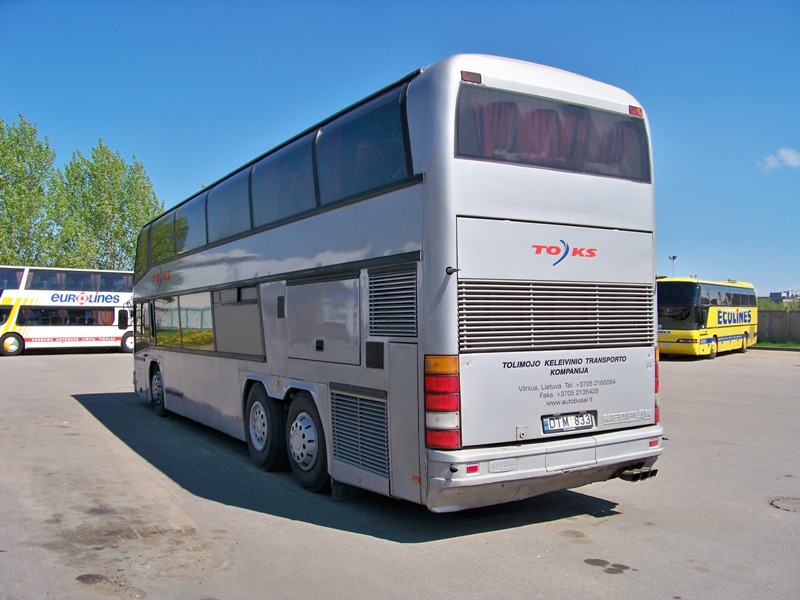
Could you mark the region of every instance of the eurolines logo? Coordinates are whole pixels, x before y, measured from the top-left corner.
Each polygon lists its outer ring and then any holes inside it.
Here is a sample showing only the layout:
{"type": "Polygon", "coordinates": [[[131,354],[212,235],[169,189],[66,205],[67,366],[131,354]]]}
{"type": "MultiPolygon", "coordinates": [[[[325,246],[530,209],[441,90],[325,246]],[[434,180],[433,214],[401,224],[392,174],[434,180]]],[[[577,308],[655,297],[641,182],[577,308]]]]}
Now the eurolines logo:
{"type": "Polygon", "coordinates": [[[119,294],[106,294],[98,293],[88,294],[85,292],[76,293],[54,293],[51,297],[51,302],[56,303],[76,303],[80,305],[89,304],[119,304],[120,300],[119,294]]]}
{"type": "Polygon", "coordinates": [[[597,255],[597,248],[575,247],[571,249],[569,244],[563,240],[559,240],[562,246],[552,245],[532,245],[536,255],[548,255],[557,258],[552,266],[556,266],[569,256],[581,258],[595,258],[597,255]]]}

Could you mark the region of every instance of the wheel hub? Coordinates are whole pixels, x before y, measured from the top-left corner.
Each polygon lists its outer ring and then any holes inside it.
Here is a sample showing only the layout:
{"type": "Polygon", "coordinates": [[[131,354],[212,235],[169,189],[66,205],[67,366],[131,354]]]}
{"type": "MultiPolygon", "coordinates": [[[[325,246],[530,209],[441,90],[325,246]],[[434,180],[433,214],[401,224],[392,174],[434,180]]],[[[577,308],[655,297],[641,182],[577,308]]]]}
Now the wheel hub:
{"type": "Polygon", "coordinates": [[[267,418],[265,410],[263,406],[260,402],[256,402],[251,409],[249,424],[250,430],[251,441],[255,449],[259,452],[263,450],[266,445],[268,426],[267,418]]]}
{"type": "Polygon", "coordinates": [[[317,462],[317,431],[313,420],[308,413],[302,411],[296,418],[290,427],[289,438],[289,447],[292,457],[295,462],[302,470],[307,471],[311,470],[317,462]]]}

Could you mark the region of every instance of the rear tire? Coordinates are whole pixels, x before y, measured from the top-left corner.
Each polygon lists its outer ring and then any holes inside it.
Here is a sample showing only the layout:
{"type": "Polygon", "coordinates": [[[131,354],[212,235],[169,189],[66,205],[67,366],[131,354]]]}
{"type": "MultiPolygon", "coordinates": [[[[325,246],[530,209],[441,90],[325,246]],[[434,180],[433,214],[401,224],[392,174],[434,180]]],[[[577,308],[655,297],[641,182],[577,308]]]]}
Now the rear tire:
{"type": "Polygon", "coordinates": [[[291,469],[303,488],[312,492],[319,493],[327,490],[330,482],[327,466],[327,458],[326,443],[321,419],[311,396],[306,391],[297,394],[289,408],[287,422],[286,434],[287,450],[291,469]]]}
{"type": "Polygon", "coordinates": [[[740,350],[741,353],[746,353],[748,349],[748,345],[749,339],[747,332],[743,336],[743,340],[741,349],[740,350]]]}
{"type": "Polygon", "coordinates": [[[286,467],[288,463],[287,454],[287,447],[285,439],[286,415],[281,404],[270,398],[261,384],[255,384],[248,393],[245,415],[245,435],[251,460],[255,465],[268,471],[278,470],[286,467]]]}
{"type": "Polygon", "coordinates": [[[5,356],[16,356],[20,354],[24,351],[24,340],[18,334],[10,333],[3,336],[0,340],[0,355],[5,356]]]}

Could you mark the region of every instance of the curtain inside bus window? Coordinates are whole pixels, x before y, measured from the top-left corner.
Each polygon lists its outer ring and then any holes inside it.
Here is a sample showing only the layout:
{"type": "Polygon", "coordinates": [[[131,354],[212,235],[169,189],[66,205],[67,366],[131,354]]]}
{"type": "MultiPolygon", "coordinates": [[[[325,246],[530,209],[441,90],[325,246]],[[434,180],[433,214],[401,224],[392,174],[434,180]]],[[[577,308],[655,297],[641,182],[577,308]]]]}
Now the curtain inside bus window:
{"type": "Polygon", "coordinates": [[[558,150],[559,131],[558,116],[555,110],[539,109],[531,109],[523,112],[520,116],[520,122],[517,134],[515,152],[537,159],[544,165],[556,165],[561,162],[558,150]]]}
{"type": "Polygon", "coordinates": [[[474,106],[477,127],[478,142],[482,155],[487,158],[504,157],[510,153],[514,142],[519,120],[519,111],[517,105],[511,102],[492,102],[485,105],[474,106]]]}

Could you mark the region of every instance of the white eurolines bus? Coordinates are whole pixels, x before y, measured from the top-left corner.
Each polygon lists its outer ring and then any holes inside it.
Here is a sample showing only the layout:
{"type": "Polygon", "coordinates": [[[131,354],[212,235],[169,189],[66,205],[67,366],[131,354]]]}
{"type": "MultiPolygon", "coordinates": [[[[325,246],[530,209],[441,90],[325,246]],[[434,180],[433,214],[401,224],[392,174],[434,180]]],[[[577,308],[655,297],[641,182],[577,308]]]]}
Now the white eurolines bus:
{"type": "Polygon", "coordinates": [[[133,351],[133,332],[128,320],[132,294],[133,272],[120,271],[0,265],[0,355],[11,356],[20,354],[27,349],[100,348],[117,348],[125,352],[133,351]]]}
{"type": "Polygon", "coordinates": [[[422,504],[437,513],[495,504],[618,477],[637,481],[655,475],[654,463],[663,450],[663,428],[659,425],[654,252],[654,202],[647,120],[635,99],[617,88],[559,70],[503,58],[461,54],[418,71],[311,128],[228,175],[146,225],[139,238],[135,271],[135,389],[162,414],[172,410],[247,442],[252,461],[267,470],[290,466],[303,488],[322,492],[331,481],[422,504]]]}

